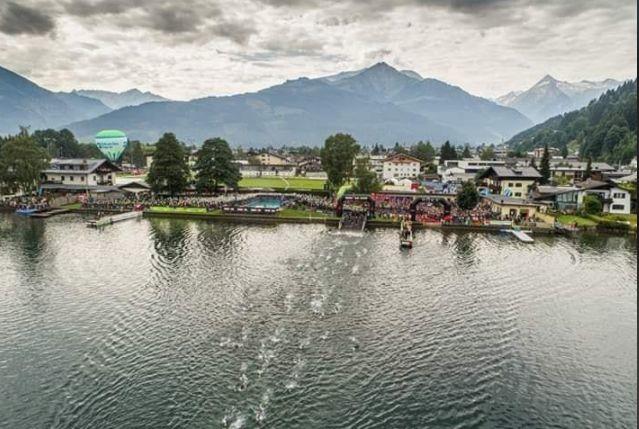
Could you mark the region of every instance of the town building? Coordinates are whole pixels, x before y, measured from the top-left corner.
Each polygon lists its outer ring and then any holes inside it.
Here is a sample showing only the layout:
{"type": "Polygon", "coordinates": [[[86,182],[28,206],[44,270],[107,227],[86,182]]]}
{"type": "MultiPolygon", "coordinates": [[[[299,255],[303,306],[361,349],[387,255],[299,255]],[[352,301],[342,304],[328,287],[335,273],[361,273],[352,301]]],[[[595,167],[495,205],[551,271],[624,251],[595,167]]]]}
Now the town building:
{"type": "Polygon", "coordinates": [[[491,166],[480,174],[477,179],[485,186],[489,189],[491,194],[497,194],[509,197],[520,198],[525,198],[532,189],[540,180],[541,176],[537,170],[531,167],[511,168],[499,166],[491,166]]]}
{"type": "Polygon", "coordinates": [[[482,160],[478,158],[466,158],[459,160],[447,160],[441,165],[437,166],[437,172],[441,178],[442,182],[449,183],[447,182],[459,183],[475,179],[478,173],[483,171],[492,166],[505,166],[505,160],[482,160]]]}
{"type": "Polygon", "coordinates": [[[327,175],[322,166],[321,158],[316,156],[312,156],[304,158],[298,162],[297,167],[297,174],[303,176],[310,178],[326,179],[327,175]]]}
{"type": "MultiPolygon", "coordinates": [[[[538,147],[531,150],[533,151],[526,153],[529,155],[537,159],[541,159],[543,156],[545,149],[544,147],[538,147]]],[[[560,150],[557,148],[552,147],[548,147],[548,152],[550,157],[557,156],[561,155],[560,154],[560,150]]]]}
{"type": "Polygon", "coordinates": [[[81,189],[89,189],[101,186],[113,186],[116,182],[116,172],[121,171],[119,167],[107,159],[67,159],[55,158],[51,160],[48,168],[42,171],[41,176],[42,184],[55,185],[63,187],[68,186],[72,189],[77,187],[81,189]]]}
{"type": "Polygon", "coordinates": [[[294,165],[287,157],[273,153],[265,152],[256,154],[252,157],[251,157],[250,161],[252,164],[254,160],[261,165],[278,167],[283,166],[289,166],[294,165]]]}
{"type": "Polygon", "coordinates": [[[498,216],[501,220],[529,219],[535,216],[540,210],[542,206],[540,203],[523,198],[515,198],[502,195],[496,195],[492,194],[481,197],[490,207],[493,214],[498,216]]]}
{"type": "MultiPolygon", "coordinates": [[[[587,162],[574,160],[563,159],[559,160],[550,160],[550,171],[552,181],[556,183],[567,183],[574,184],[583,180],[583,176],[587,168],[587,162]]],[[[591,162],[591,178],[597,180],[603,180],[605,173],[615,172],[615,168],[604,162],[591,162]]]]}
{"type": "Polygon", "coordinates": [[[554,209],[565,212],[575,212],[582,208],[583,200],[586,195],[595,195],[599,197],[602,202],[602,210],[604,213],[621,214],[630,214],[632,209],[631,193],[627,190],[620,187],[612,181],[607,182],[592,180],[586,180],[574,186],[539,186],[534,194],[534,200],[551,204],[554,209]]]}
{"type": "Polygon", "coordinates": [[[421,166],[421,160],[406,154],[396,154],[387,158],[382,161],[383,168],[382,179],[385,181],[393,179],[415,178],[419,175],[421,166]]]}

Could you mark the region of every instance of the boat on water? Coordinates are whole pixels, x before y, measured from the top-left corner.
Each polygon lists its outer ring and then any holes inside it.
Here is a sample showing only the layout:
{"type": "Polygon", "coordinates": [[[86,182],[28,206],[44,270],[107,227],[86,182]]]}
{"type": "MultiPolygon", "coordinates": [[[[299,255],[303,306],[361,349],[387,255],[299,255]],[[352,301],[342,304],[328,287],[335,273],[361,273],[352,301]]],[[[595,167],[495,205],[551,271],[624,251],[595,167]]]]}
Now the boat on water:
{"type": "Polygon", "coordinates": [[[413,239],[412,226],[410,221],[402,221],[400,227],[400,248],[413,248],[413,239]]]}
{"type": "Polygon", "coordinates": [[[16,208],[15,213],[22,216],[31,216],[32,214],[44,211],[48,209],[48,205],[44,204],[21,204],[16,208]]]}

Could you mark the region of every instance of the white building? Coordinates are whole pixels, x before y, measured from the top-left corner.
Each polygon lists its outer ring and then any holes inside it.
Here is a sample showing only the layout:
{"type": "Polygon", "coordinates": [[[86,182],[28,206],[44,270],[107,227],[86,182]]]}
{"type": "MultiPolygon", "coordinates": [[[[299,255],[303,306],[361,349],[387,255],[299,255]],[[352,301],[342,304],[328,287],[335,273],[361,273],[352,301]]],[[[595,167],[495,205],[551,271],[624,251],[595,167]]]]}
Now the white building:
{"type": "Polygon", "coordinates": [[[591,180],[587,180],[578,184],[579,192],[577,198],[577,203],[578,207],[582,206],[584,195],[598,195],[603,204],[603,212],[614,214],[629,214],[631,211],[631,196],[629,191],[618,187],[614,184],[609,182],[603,182],[591,180]]]}
{"type": "Polygon", "coordinates": [[[353,160],[353,165],[355,165],[357,160],[363,158],[368,158],[368,164],[370,170],[376,173],[378,179],[383,179],[384,166],[384,162],[388,157],[385,155],[372,155],[360,154],[353,160]]]}
{"type": "Polygon", "coordinates": [[[106,159],[61,159],[55,158],[50,161],[49,167],[41,173],[42,183],[49,184],[78,186],[82,187],[113,186],[116,182],[116,172],[121,171],[121,169],[110,161],[106,159]]]}
{"type": "Polygon", "coordinates": [[[392,179],[415,178],[420,174],[421,161],[418,159],[409,155],[403,154],[397,154],[385,159],[382,164],[383,168],[382,179],[385,181],[392,179]]]}
{"type": "Polygon", "coordinates": [[[482,160],[478,158],[466,158],[459,160],[446,160],[443,164],[438,166],[437,171],[441,178],[442,182],[447,183],[451,182],[455,183],[464,182],[470,180],[474,180],[475,176],[481,171],[493,166],[505,166],[505,160],[482,160]]]}
{"type": "Polygon", "coordinates": [[[259,161],[259,164],[266,166],[287,166],[295,164],[284,156],[272,153],[265,152],[256,154],[253,158],[259,161]]]}

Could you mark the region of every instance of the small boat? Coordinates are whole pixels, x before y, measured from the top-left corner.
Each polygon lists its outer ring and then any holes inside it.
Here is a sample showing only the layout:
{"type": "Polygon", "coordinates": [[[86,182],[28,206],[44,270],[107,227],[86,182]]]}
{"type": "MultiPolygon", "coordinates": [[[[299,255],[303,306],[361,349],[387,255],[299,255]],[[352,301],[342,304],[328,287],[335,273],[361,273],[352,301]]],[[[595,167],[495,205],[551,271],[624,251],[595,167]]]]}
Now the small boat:
{"type": "Polygon", "coordinates": [[[18,207],[15,211],[16,214],[23,216],[30,216],[35,213],[45,210],[46,210],[46,206],[43,204],[22,204],[18,206],[18,207]]]}
{"type": "Polygon", "coordinates": [[[409,222],[405,223],[403,220],[400,225],[400,248],[413,248],[413,239],[412,228],[409,222]]]}

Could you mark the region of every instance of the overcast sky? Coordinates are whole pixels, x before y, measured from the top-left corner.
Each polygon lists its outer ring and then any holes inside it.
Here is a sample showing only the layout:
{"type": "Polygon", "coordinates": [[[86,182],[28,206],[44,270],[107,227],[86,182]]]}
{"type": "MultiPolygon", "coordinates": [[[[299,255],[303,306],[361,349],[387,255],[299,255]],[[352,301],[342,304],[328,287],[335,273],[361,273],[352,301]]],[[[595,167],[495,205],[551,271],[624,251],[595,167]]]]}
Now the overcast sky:
{"type": "Polygon", "coordinates": [[[0,0],[0,64],[51,90],[92,89],[124,90],[135,87],[179,100],[252,91],[302,76],[314,77],[368,66],[382,60],[400,69],[413,69],[425,77],[433,77],[460,86],[471,93],[492,98],[512,90],[526,89],[548,73],[561,80],[590,80],[635,78],[637,61],[637,9],[635,0],[393,0],[170,0],[0,0]]]}

